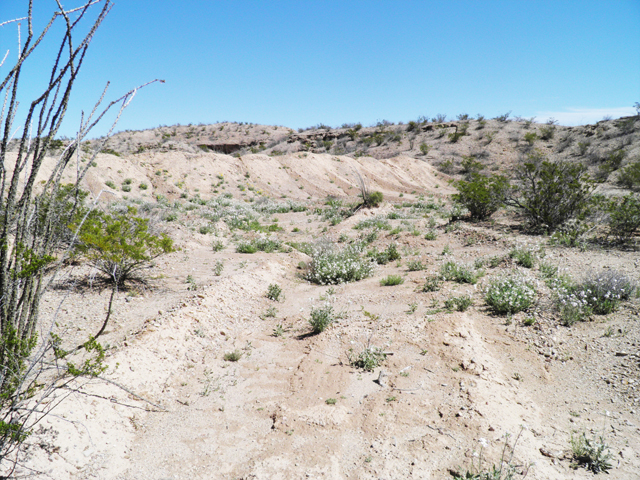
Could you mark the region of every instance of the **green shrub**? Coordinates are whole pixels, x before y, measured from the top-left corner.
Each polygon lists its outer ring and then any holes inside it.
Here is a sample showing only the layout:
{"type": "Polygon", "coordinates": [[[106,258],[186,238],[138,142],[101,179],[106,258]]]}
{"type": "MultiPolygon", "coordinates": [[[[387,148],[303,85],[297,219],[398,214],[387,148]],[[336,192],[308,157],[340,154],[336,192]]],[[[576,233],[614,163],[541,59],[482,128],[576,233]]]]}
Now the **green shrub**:
{"type": "Polygon", "coordinates": [[[533,145],[535,141],[536,139],[537,141],[538,135],[534,132],[529,132],[524,134],[524,139],[529,145],[533,145]]]}
{"type": "Polygon", "coordinates": [[[230,362],[235,362],[239,361],[242,356],[242,352],[241,352],[237,349],[232,352],[225,353],[223,357],[224,360],[230,362]]]}
{"type": "Polygon", "coordinates": [[[223,242],[220,240],[216,240],[212,242],[212,248],[214,252],[218,252],[223,250],[225,247],[224,242],[223,242]]]}
{"type": "Polygon", "coordinates": [[[308,281],[322,285],[337,284],[361,280],[372,275],[374,268],[374,263],[368,259],[362,258],[359,246],[355,245],[350,245],[342,249],[327,245],[321,245],[314,248],[311,254],[312,260],[309,265],[305,277],[308,281]]]}
{"type": "Polygon", "coordinates": [[[467,310],[473,303],[472,298],[468,295],[463,295],[458,297],[450,297],[449,299],[445,300],[444,305],[446,309],[450,310],[454,310],[462,312],[467,310]]]}
{"type": "Polygon", "coordinates": [[[333,309],[333,307],[329,304],[318,308],[312,308],[310,315],[311,317],[309,322],[313,330],[313,333],[316,334],[323,332],[326,328],[332,324],[336,318],[333,309]]]}
{"type": "Polygon", "coordinates": [[[422,154],[426,156],[429,152],[432,147],[432,146],[425,143],[421,143],[419,147],[422,154]]]}
{"type": "Polygon", "coordinates": [[[514,247],[509,253],[509,257],[515,260],[516,264],[522,266],[526,268],[533,268],[536,262],[537,258],[537,252],[533,249],[525,247],[514,247]]]}
{"type": "Polygon", "coordinates": [[[528,309],[534,302],[537,296],[535,285],[532,281],[528,280],[518,273],[498,278],[492,280],[484,291],[484,300],[496,314],[513,314],[528,309]]]}
{"type": "Polygon", "coordinates": [[[357,355],[353,353],[353,349],[349,349],[348,357],[350,365],[355,368],[360,368],[366,371],[372,371],[381,364],[383,363],[386,358],[386,354],[381,348],[375,347],[366,347],[359,353],[357,355]]]}
{"type": "Polygon", "coordinates": [[[372,208],[378,207],[382,203],[383,199],[383,194],[377,190],[373,192],[369,192],[365,194],[363,200],[364,206],[372,208]]]}
{"type": "Polygon", "coordinates": [[[555,125],[545,125],[547,126],[542,126],[539,131],[540,131],[540,138],[543,140],[550,140],[554,137],[556,128],[555,125]]]}
{"type": "Polygon", "coordinates": [[[380,285],[383,286],[394,286],[399,285],[404,283],[404,279],[402,276],[398,275],[388,275],[388,276],[380,280],[380,285]]]}
{"type": "Polygon", "coordinates": [[[550,232],[556,229],[572,218],[578,218],[586,213],[590,203],[591,193],[594,186],[587,176],[586,169],[582,164],[563,161],[551,162],[547,161],[538,153],[533,153],[528,159],[516,172],[517,186],[511,190],[507,198],[507,204],[514,206],[521,211],[532,229],[550,232]]]}
{"type": "Polygon", "coordinates": [[[377,217],[362,220],[356,224],[353,228],[357,230],[367,229],[370,228],[374,228],[380,230],[391,230],[391,224],[385,220],[377,217]]]}
{"type": "Polygon", "coordinates": [[[125,192],[130,192],[131,190],[131,186],[127,184],[123,184],[121,187],[122,191],[125,192]]]}
{"type": "Polygon", "coordinates": [[[259,249],[250,241],[240,241],[236,246],[236,253],[251,254],[256,253],[259,249]]]}
{"type": "Polygon", "coordinates": [[[631,195],[627,195],[620,199],[611,199],[609,205],[609,219],[608,224],[609,230],[609,234],[617,238],[619,242],[623,243],[630,240],[640,227],[640,197],[631,195]]]}
{"type": "Polygon", "coordinates": [[[112,181],[111,180],[107,180],[105,183],[106,186],[113,189],[117,189],[117,188],[116,184],[112,181]]]}
{"type": "Polygon", "coordinates": [[[489,177],[476,173],[471,176],[469,181],[460,180],[454,183],[459,193],[453,195],[454,201],[466,208],[469,212],[472,219],[477,219],[481,220],[489,217],[503,205],[508,188],[508,181],[504,176],[496,175],[489,177]]]}
{"type": "Polygon", "coordinates": [[[98,270],[102,272],[112,281],[121,286],[128,280],[144,281],[140,274],[142,270],[148,268],[153,260],[161,255],[173,252],[173,241],[165,234],[156,235],[150,232],[149,220],[135,216],[137,211],[130,207],[127,212],[118,214],[96,213],[88,217],[85,221],[80,232],[77,250],[87,258],[98,270]]]}
{"type": "Polygon", "coordinates": [[[587,438],[586,433],[584,432],[575,436],[572,432],[570,441],[573,458],[577,466],[582,466],[596,474],[602,472],[606,472],[612,468],[610,461],[612,457],[608,446],[602,436],[598,437],[595,436],[591,439],[587,438]]]}
{"type": "Polygon", "coordinates": [[[425,269],[427,267],[419,260],[414,260],[407,262],[407,267],[408,271],[420,271],[425,269]]]}
{"type": "Polygon", "coordinates": [[[477,283],[478,278],[482,275],[482,272],[474,271],[474,269],[467,265],[460,264],[454,261],[448,261],[441,267],[440,272],[443,279],[447,281],[454,281],[458,283],[466,283],[473,284],[477,283]]]}
{"type": "Polygon", "coordinates": [[[148,185],[145,183],[140,183],[138,187],[140,190],[144,190],[148,189],[148,185]]]}
{"type": "Polygon", "coordinates": [[[284,297],[282,293],[282,289],[279,285],[275,284],[270,284],[267,291],[266,296],[269,299],[275,301],[280,301],[284,297]]]}
{"type": "Polygon", "coordinates": [[[627,188],[632,189],[636,189],[640,188],[640,159],[638,159],[628,165],[618,173],[617,183],[627,188]]]}
{"type": "Polygon", "coordinates": [[[586,300],[591,306],[595,314],[604,315],[608,314],[616,310],[621,302],[629,299],[636,288],[635,283],[625,275],[615,270],[610,269],[603,272],[591,274],[576,287],[576,292],[581,292],[586,300]]]}
{"type": "Polygon", "coordinates": [[[373,258],[377,264],[382,265],[386,265],[387,263],[401,259],[401,256],[397,249],[397,245],[395,243],[391,243],[384,251],[380,252],[374,250],[368,253],[368,256],[373,258]]]}
{"type": "Polygon", "coordinates": [[[427,240],[432,241],[437,239],[437,233],[435,230],[431,230],[427,232],[424,237],[427,240]]]}
{"type": "Polygon", "coordinates": [[[422,288],[422,292],[432,292],[439,291],[441,287],[442,283],[442,279],[436,275],[431,275],[426,277],[425,283],[422,288]]]}
{"type": "Polygon", "coordinates": [[[476,160],[474,156],[462,156],[463,160],[461,163],[462,169],[462,173],[464,173],[467,177],[472,178],[476,174],[483,170],[485,167],[482,163],[476,160]]]}

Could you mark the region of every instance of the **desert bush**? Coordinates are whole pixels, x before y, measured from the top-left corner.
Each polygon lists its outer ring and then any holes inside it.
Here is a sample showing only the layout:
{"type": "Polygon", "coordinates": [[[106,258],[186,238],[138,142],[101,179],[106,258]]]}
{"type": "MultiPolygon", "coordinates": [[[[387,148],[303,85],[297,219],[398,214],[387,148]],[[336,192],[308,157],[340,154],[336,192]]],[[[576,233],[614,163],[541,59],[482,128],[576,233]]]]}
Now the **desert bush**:
{"type": "Polygon", "coordinates": [[[380,280],[380,285],[383,286],[394,286],[399,285],[404,283],[404,279],[402,276],[398,275],[389,275],[380,280]]]}
{"type": "Polygon", "coordinates": [[[617,183],[620,185],[630,189],[640,189],[640,158],[628,164],[625,168],[618,172],[617,183]]]}
{"type": "Polygon", "coordinates": [[[538,136],[535,132],[528,132],[524,134],[524,139],[529,145],[533,145],[536,140],[537,140],[538,136]]]}
{"type": "Polygon", "coordinates": [[[640,200],[639,196],[627,195],[619,199],[611,199],[609,205],[609,220],[608,222],[609,234],[617,238],[618,241],[622,243],[629,241],[640,227],[640,200]]]}
{"type": "Polygon", "coordinates": [[[174,251],[173,242],[165,233],[155,234],[150,231],[149,219],[136,216],[136,208],[128,207],[127,212],[111,214],[105,213],[97,213],[87,218],[79,233],[79,243],[75,249],[91,262],[93,266],[103,273],[118,286],[122,286],[125,282],[131,280],[144,281],[141,271],[147,268],[155,258],[174,251]]]}
{"type": "Polygon", "coordinates": [[[514,273],[507,276],[498,277],[490,281],[484,292],[484,299],[488,306],[497,314],[513,314],[527,309],[534,303],[537,293],[534,283],[518,273],[514,273]]]}
{"type": "Polygon", "coordinates": [[[425,269],[427,267],[419,260],[412,260],[408,262],[407,263],[407,267],[408,271],[420,271],[425,269]]]}
{"type": "Polygon", "coordinates": [[[237,349],[232,352],[228,352],[223,355],[223,359],[226,361],[231,362],[236,362],[240,360],[242,356],[242,352],[241,352],[237,349]]]}
{"type": "Polygon", "coordinates": [[[354,354],[353,349],[349,349],[348,358],[350,365],[355,368],[360,368],[366,371],[372,371],[377,367],[383,363],[387,356],[382,348],[369,346],[365,348],[357,354],[354,354]]]}
{"type": "Polygon", "coordinates": [[[225,247],[225,245],[223,241],[219,240],[216,240],[212,242],[212,249],[214,252],[218,252],[223,250],[225,247]]]}
{"type": "Polygon", "coordinates": [[[543,257],[544,253],[541,249],[536,247],[521,246],[519,247],[514,247],[509,253],[509,257],[513,259],[517,264],[526,268],[533,268],[538,258],[539,257],[543,257]]]}
{"type": "Polygon", "coordinates": [[[426,277],[425,282],[422,288],[422,292],[432,292],[439,291],[441,287],[442,283],[442,278],[438,275],[431,275],[426,277]]]}
{"type": "Polygon", "coordinates": [[[282,293],[282,288],[277,284],[269,284],[266,295],[265,295],[268,299],[279,302],[280,301],[284,298],[283,291],[282,293]]]}
{"type": "Polygon", "coordinates": [[[483,273],[480,271],[475,271],[472,267],[452,261],[448,261],[440,268],[440,274],[443,279],[447,281],[454,281],[458,283],[464,283],[475,284],[483,273]]]}
{"type": "Polygon", "coordinates": [[[553,231],[572,218],[577,218],[586,213],[594,186],[587,176],[586,169],[582,164],[559,161],[553,162],[548,161],[537,152],[528,157],[527,161],[516,170],[516,187],[512,188],[507,196],[506,203],[519,209],[527,220],[529,227],[535,230],[553,231]]]}
{"type": "Polygon", "coordinates": [[[468,295],[464,295],[456,297],[451,297],[445,300],[444,305],[446,309],[450,310],[454,310],[462,312],[467,310],[473,303],[472,298],[468,295]]]}
{"type": "Polygon", "coordinates": [[[466,175],[468,179],[471,178],[476,174],[483,170],[485,167],[482,163],[476,160],[475,156],[470,155],[468,156],[462,156],[463,159],[461,163],[462,169],[462,173],[466,175]]]}
{"type": "Polygon", "coordinates": [[[240,241],[236,246],[236,253],[251,254],[256,253],[259,249],[250,241],[240,241]]]}
{"type": "Polygon", "coordinates": [[[508,182],[506,178],[500,175],[496,175],[489,177],[476,173],[471,176],[469,181],[462,180],[455,182],[454,186],[458,189],[458,193],[453,195],[454,201],[463,206],[469,211],[471,218],[481,220],[489,217],[502,206],[505,200],[508,189],[508,182]]]}
{"type": "Polygon", "coordinates": [[[390,243],[384,251],[380,252],[374,250],[366,255],[375,260],[377,264],[382,265],[386,265],[387,263],[401,259],[401,255],[398,251],[396,243],[390,243]]]}
{"type": "Polygon", "coordinates": [[[419,147],[422,154],[426,156],[429,152],[431,150],[432,146],[427,144],[423,142],[424,143],[421,143],[419,147]]]}
{"type": "Polygon", "coordinates": [[[605,441],[603,436],[596,437],[595,433],[592,439],[587,438],[586,433],[583,432],[574,436],[574,432],[571,435],[570,441],[572,454],[576,466],[582,466],[596,474],[603,472],[608,472],[612,467],[610,461],[612,457],[608,446],[605,441]]]}
{"type": "Polygon", "coordinates": [[[332,305],[326,304],[325,306],[311,309],[309,322],[312,328],[314,335],[323,332],[327,328],[334,322],[336,317],[332,305]]]}
{"type": "Polygon", "coordinates": [[[539,134],[540,139],[545,140],[550,140],[554,138],[556,128],[555,125],[546,125],[541,127],[540,127],[539,131],[540,135],[539,134]]]}
{"type": "Polygon", "coordinates": [[[635,283],[625,275],[615,270],[610,269],[605,271],[591,274],[575,287],[574,291],[583,293],[586,300],[592,308],[594,313],[600,315],[606,315],[616,310],[621,302],[629,299],[636,289],[635,283]]]}
{"type": "Polygon", "coordinates": [[[493,118],[499,122],[503,123],[507,122],[509,117],[511,113],[511,111],[508,112],[504,114],[500,115],[499,115],[493,118]]]}
{"type": "Polygon", "coordinates": [[[432,241],[437,239],[437,233],[436,231],[432,229],[427,232],[424,237],[427,240],[432,241]]]}
{"type": "Polygon", "coordinates": [[[374,270],[374,263],[370,260],[361,256],[361,248],[357,245],[349,245],[342,249],[337,248],[332,245],[323,245],[321,244],[314,247],[311,253],[312,259],[308,267],[305,277],[310,282],[324,285],[345,283],[359,280],[371,276],[374,270]]]}
{"type": "Polygon", "coordinates": [[[367,229],[370,228],[374,228],[378,230],[391,230],[391,224],[382,218],[378,217],[372,217],[374,218],[369,218],[361,221],[356,224],[353,228],[357,230],[367,229]]]}
{"type": "Polygon", "coordinates": [[[267,237],[260,237],[252,240],[239,242],[236,246],[236,251],[239,253],[252,254],[258,251],[262,251],[266,253],[271,253],[282,248],[282,243],[280,240],[267,237]]]}
{"type": "Polygon", "coordinates": [[[465,122],[466,123],[461,123],[460,125],[456,125],[455,130],[454,132],[449,134],[448,136],[449,140],[453,143],[457,143],[460,138],[467,135],[468,128],[469,124],[465,122]]]}

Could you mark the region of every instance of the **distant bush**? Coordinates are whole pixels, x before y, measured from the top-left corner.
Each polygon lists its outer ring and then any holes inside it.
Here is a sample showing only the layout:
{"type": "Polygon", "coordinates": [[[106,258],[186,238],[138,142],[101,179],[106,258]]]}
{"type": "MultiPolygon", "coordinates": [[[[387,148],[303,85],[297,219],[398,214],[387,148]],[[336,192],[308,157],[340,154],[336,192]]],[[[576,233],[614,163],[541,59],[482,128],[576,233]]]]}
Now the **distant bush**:
{"type": "Polygon", "coordinates": [[[437,275],[431,275],[426,278],[425,283],[422,288],[422,292],[432,292],[439,291],[441,287],[442,283],[442,278],[437,275]]]}
{"type": "Polygon", "coordinates": [[[555,125],[548,125],[540,127],[539,131],[540,135],[539,134],[540,139],[545,140],[551,140],[554,136],[556,128],[555,125]]]}
{"type": "Polygon", "coordinates": [[[610,234],[618,239],[622,243],[629,241],[640,228],[640,197],[629,194],[620,199],[611,199],[609,206],[609,220],[608,225],[610,234]]]}
{"type": "Polygon", "coordinates": [[[444,301],[444,305],[446,309],[450,310],[454,310],[462,312],[467,310],[473,303],[472,298],[468,295],[464,295],[457,297],[451,297],[444,301]]]}
{"type": "Polygon", "coordinates": [[[620,185],[630,189],[640,189],[640,159],[638,159],[628,165],[618,173],[617,183],[620,185]]]}
{"type": "Polygon", "coordinates": [[[549,162],[540,153],[536,152],[528,157],[527,161],[516,171],[516,188],[512,189],[507,197],[507,204],[517,207],[522,213],[532,229],[550,232],[556,229],[570,219],[579,217],[586,213],[594,186],[588,177],[586,168],[580,163],[572,163],[564,161],[549,162]]]}
{"type": "Polygon", "coordinates": [[[277,284],[270,284],[267,291],[266,296],[269,299],[275,301],[279,301],[284,298],[283,297],[282,288],[277,284]]]}
{"type": "Polygon", "coordinates": [[[398,275],[389,275],[380,280],[380,285],[383,286],[394,286],[399,285],[404,283],[404,279],[402,276],[398,275]]]}
{"type": "Polygon", "coordinates": [[[454,201],[465,207],[469,211],[471,218],[481,220],[487,218],[497,211],[503,204],[505,200],[509,185],[507,180],[504,176],[496,175],[489,177],[476,173],[471,176],[469,181],[462,180],[455,182],[454,186],[458,189],[458,193],[453,195],[454,201]]]}
{"type": "Polygon", "coordinates": [[[538,135],[534,132],[529,132],[524,135],[524,139],[529,145],[533,145],[535,141],[536,139],[537,141],[538,135]]]}
{"type": "Polygon", "coordinates": [[[359,354],[354,354],[352,349],[349,350],[348,357],[350,365],[356,368],[360,368],[366,371],[372,371],[386,360],[386,354],[381,348],[375,347],[366,347],[359,354]]]}
{"type": "Polygon", "coordinates": [[[375,260],[377,264],[382,265],[386,265],[387,263],[401,259],[401,256],[397,249],[397,245],[395,243],[391,243],[384,251],[380,252],[374,250],[367,255],[375,260]]]}
{"type": "Polygon", "coordinates": [[[452,261],[448,261],[440,268],[440,274],[444,280],[450,281],[454,281],[458,283],[466,283],[473,284],[477,283],[478,279],[483,273],[479,271],[475,271],[472,267],[452,261]]]}

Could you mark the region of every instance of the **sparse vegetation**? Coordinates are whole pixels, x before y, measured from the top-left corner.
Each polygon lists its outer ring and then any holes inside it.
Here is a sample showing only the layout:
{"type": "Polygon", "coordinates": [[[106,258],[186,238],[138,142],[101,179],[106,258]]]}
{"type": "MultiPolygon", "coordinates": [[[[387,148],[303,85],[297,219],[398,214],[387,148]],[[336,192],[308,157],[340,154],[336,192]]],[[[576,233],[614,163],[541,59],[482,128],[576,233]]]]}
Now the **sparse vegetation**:
{"type": "Polygon", "coordinates": [[[404,283],[404,279],[402,276],[398,275],[389,275],[380,280],[380,285],[383,286],[394,286],[399,285],[404,283]]]}
{"type": "Polygon", "coordinates": [[[360,248],[356,245],[350,245],[343,248],[338,248],[331,244],[317,244],[311,253],[312,259],[308,267],[305,278],[313,283],[324,285],[346,283],[360,280],[367,277],[371,276],[374,270],[374,264],[371,260],[362,257],[360,248]]]}
{"type": "Polygon", "coordinates": [[[440,274],[443,279],[447,281],[454,281],[458,283],[476,284],[482,273],[481,271],[475,271],[472,267],[453,261],[448,261],[440,268],[440,274]]]}
{"type": "Polygon", "coordinates": [[[310,316],[309,322],[312,328],[313,333],[318,334],[322,332],[327,328],[334,322],[336,317],[333,308],[332,304],[327,304],[321,307],[312,308],[310,316]]]}
{"type": "Polygon", "coordinates": [[[270,284],[268,287],[266,295],[267,298],[273,301],[279,302],[283,300],[284,298],[283,292],[281,287],[277,284],[270,284]]]}

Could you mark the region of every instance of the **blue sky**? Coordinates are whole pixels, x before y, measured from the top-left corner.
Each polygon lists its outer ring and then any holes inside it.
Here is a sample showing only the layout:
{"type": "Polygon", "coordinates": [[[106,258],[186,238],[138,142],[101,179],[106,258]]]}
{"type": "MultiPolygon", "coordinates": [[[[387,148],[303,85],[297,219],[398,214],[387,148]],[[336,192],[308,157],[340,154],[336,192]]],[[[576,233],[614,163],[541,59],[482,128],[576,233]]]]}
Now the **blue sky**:
{"type": "MultiPolygon", "coordinates": [[[[632,105],[640,99],[640,0],[458,1],[332,1],[118,0],[94,40],[70,108],[69,119],[62,134],[72,135],[81,108],[90,109],[108,80],[114,96],[156,77],[166,80],[166,84],[155,84],[138,93],[116,130],[152,128],[162,124],[212,123],[225,120],[280,125],[296,128],[322,123],[334,126],[347,122],[360,122],[367,125],[383,119],[398,122],[444,113],[452,118],[461,113],[491,117],[511,111],[515,115],[545,120],[551,116],[568,125],[592,123],[610,114],[614,118],[635,113],[632,105]]],[[[7,49],[15,56],[15,24],[0,28],[0,58],[7,49]]],[[[0,21],[20,15],[27,1],[0,0],[0,21]]],[[[54,0],[35,0],[37,11],[53,9],[54,0]]],[[[66,8],[81,2],[66,0],[66,8]]],[[[39,66],[50,65],[43,57],[39,66]]],[[[95,133],[104,134],[106,126],[95,133]]]]}

